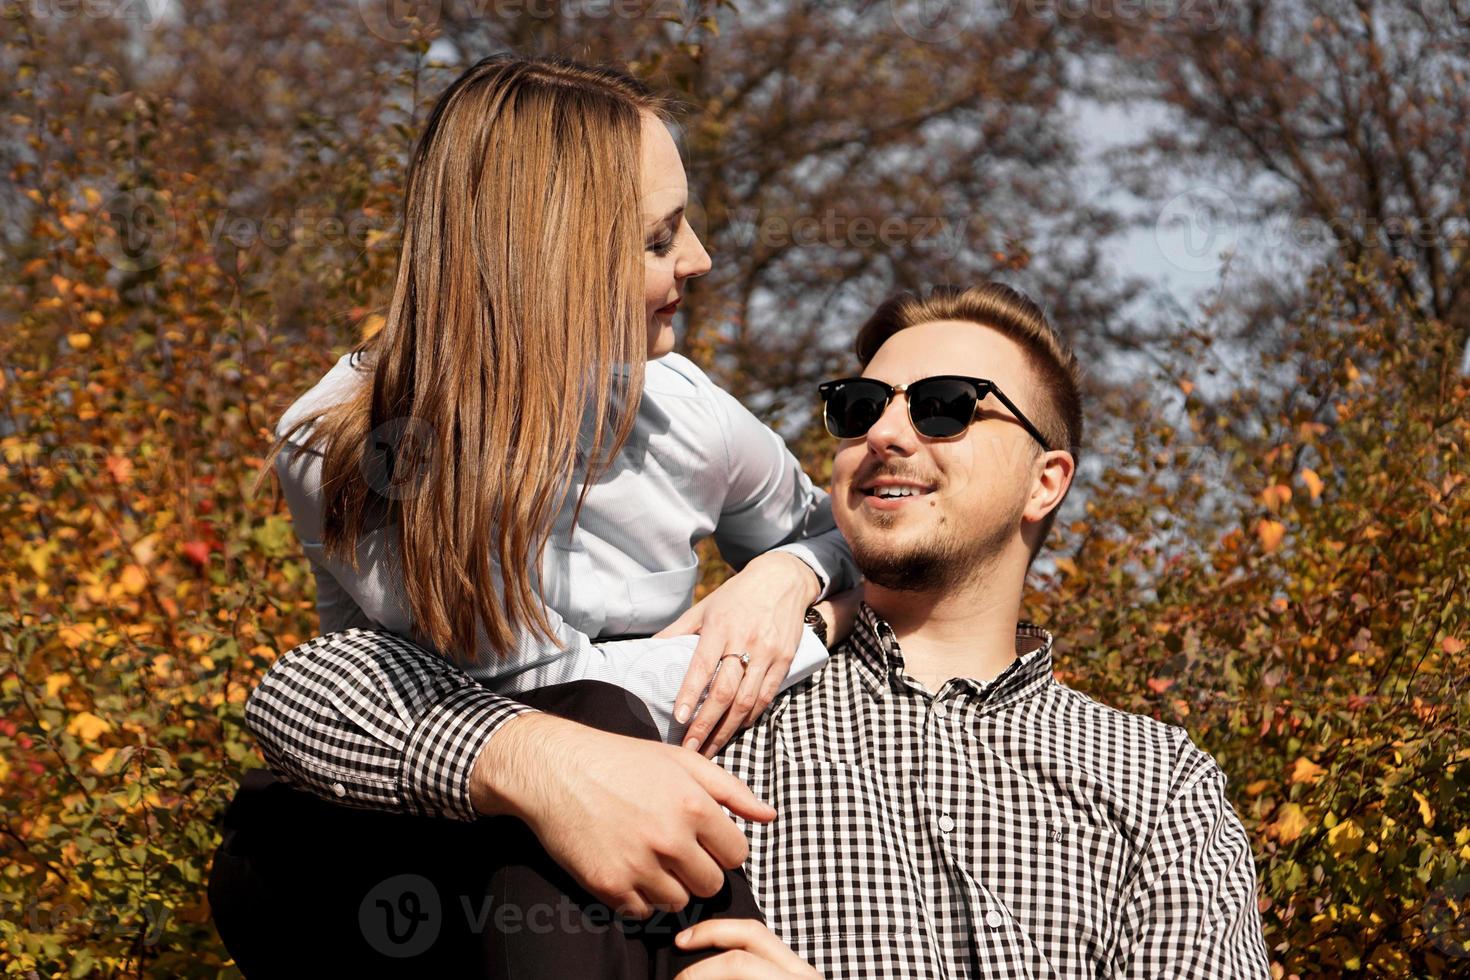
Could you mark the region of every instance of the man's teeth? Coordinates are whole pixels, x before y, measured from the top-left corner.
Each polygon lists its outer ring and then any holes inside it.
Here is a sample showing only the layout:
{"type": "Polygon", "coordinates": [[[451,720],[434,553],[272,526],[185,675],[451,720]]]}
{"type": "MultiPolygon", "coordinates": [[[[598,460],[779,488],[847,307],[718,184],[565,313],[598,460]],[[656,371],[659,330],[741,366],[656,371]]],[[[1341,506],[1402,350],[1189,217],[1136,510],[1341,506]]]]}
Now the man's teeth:
{"type": "Polygon", "coordinates": [[[920,495],[927,492],[919,488],[913,487],[883,487],[875,490],[874,494],[883,499],[890,499],[911,496],[920,495]]]}

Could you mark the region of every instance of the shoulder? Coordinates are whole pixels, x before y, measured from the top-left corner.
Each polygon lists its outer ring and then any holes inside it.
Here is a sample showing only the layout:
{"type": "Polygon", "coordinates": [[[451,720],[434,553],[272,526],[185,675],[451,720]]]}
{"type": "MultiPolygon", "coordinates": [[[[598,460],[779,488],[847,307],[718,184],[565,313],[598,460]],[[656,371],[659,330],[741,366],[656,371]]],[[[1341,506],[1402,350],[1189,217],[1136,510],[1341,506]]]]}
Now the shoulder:
{"type": "Polygon", "coordinates": [[[670,353],[648,362],[645,372],[645,395],[707,399],[713,398],[720,389],[697,364],[680,354],[670,353]]]}
{"type": "Polygon", "coordinates": [[[1223,786],[1225,775],[1211,755],[1198,746],[1184,727],[1107,705],[1060,682],[1055,682],[1050,699],[1058,710],[1067,717],[1067,728],[1085,740],[1099,775],[1117,782],[1150,787],[1167,799],[1172,799],[1201,778],[1219,778],[1223,786]]]}
{"type": "Polygon", "coordinates": [[[278,436],[284,435],[294,424],[313,413],[338,403],[350,396],[359,385],[370,381],[371,376],[362,359],[355,354],[346,354],[339,358],[332,368],[311,388],[299,397],[283,414],[277,424],[275,431],[278,436]]]}

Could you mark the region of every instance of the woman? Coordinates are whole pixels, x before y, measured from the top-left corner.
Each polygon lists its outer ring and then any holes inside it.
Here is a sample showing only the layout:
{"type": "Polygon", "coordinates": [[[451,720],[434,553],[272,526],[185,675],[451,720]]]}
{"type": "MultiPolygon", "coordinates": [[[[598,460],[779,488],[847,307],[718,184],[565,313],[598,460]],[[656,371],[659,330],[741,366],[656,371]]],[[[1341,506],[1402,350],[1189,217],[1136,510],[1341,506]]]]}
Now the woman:
{"type": "MultiPolygon", "coordinates": [[[[320,796],[365,808],[472,819],[463,776],[403,791],[404,749],[381,731],[423,722],[403,705],[428,686],[454,687],[484,701],[475,731],[482,742],[522,709],[500,696],[510,693],[599,727],[626,728],[628,718],[608,718],[599,694],[580,704],[566,682],[613,681],[647,706],[645,736],[680,737],[709,754],[763,710],[777,691],[820,665],[823,645],[802,623],[843,629],[829,602],[812,614],[810,604],[856,579],[827,503],[774,435],[673,349],[672,321],[687,280],[709,270],[708,257],[684,218],[686,179],[659,100],[623,73],[564,62],[492,58],[471,67],[438,100],[409,167],[401,258],[385,326],[362,350],[344,359],[282,419],[276,466],[317,580],[324,636],[282,657],[250,700],[249,721],[274,769],[320,796]],[[442,655],[435,665],[396,652],[391,681],[375,686],[354,675],[384,674],[367,634],[353,626],[386,628],[442,655]],[[738,573],[683,616],[698,570],[693,545],[711,534],[738,573]],[[654,639],[594,644],[593,639],[658,632],[654,639]],[[698,646],[668,636],[698,632],[698,646]]],[[[242,963],[268,958],[224,908],[250,887],[262,901],[275,901],[242,839],[272,822],[340,827],[347,819],[280,784],[244,788],[232,809],[210,889],[221,931],[242,963]]],[[[413,835],[381,822],[358,832],[364,841],[413,835]]],[[[318,853],[299,853],[272,882],[276,891],[318,853]]],[[[460,840],[435,858],[447,866],[471,843],[460,840]]],[[[732,904],[750,914],[748,895],[732,904]]]]}

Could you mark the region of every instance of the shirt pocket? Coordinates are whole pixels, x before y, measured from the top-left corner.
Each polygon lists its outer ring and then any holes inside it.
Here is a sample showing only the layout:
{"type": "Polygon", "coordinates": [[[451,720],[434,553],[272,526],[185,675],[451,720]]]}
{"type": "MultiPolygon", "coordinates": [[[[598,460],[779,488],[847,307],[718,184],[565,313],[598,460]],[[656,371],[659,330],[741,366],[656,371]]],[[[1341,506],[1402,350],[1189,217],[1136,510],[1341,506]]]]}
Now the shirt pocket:
{"type": "Polygon", "coordinates": [[[674,619],[691,603],[699,572],[698,560],[684,567],[643,575],[630,576],[625,582],[628,615],[621,623],[608,625],[618,633],[635,633],[656,632],[674,619]]]}
{"type": "Polygon", "coordinates": [[[1030,821],[1011,846],[997,855],[998,868],[976,867],[976,878],[990,886],[984,897],[986,910],[977,914],[976,930],[997,957],[1002,947],[1021,951],[1033,964],[1044,961],[1063,975],[1106,960],[1122,902],[1121,889],[1127,874],[1130,851],[1126,839],[1111,828],[1054,818],[1030,821]]]}
{"type": "Polygon", "coordinates": [[[911,940],[919,935],[918,904],[914,889],[920,877],[906,857],[905,831],[879,774],[844,763],[798,758],[784,764],[771,803],[777,810],[777,818],[768,829],[773,846],[765,867],[759,869],[765,910],[777,935],[810,936],[850,935],[863,941],[878,937],[901,937],[911,940]]]}

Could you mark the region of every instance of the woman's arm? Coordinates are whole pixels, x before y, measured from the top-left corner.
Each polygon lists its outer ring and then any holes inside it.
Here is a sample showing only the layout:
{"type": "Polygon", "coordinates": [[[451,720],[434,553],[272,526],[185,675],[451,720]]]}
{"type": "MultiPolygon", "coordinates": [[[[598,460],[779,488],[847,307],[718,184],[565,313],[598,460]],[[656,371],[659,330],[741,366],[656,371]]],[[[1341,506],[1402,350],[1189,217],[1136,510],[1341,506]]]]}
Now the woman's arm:
{"type": "MultiPolygon", "coordinates": [[[[289,442],[275,465],[295,528],[315,573],[324,632],[332,633],[285,653],[262,680],[247,705],[247,723],[274,772],[325,798],[349,805],[472,819],[465,774],[501,724],[530,709],[511,698],[515,693],[576,679],[601,679],[621,686],[644,702],[665,739],[677,743],[684,727],[673,720],[673,700],[694,656],[695,638],[630,640],[600,646],[547,608],[553,640],[526,633],[496,676],[483,682],[446,658],[402,638],[412,631],[386,532],[374,532],[358,546],[359,570],[327,556],[320,543],[320,454],[289,442]]],[[[808,676],[825,658],[825,648],[808,629],[783,687],[808,676]]]]}
{"type": "MultiPolygon", "coordinates": [[[[741,726],[755,721],[784,686],[807,606],[829,595],[850,590],[860,578],[847,543],[836,527],[827,493],[814,486],[782,439],[733,397],[706,380],[718,412],[727,455],[728,488],[714,536],[722,555],[739,572],[657,635],[699,633],[700,639],[691,668],[677,696],[676,718],[689,718],[685,744],[712,756],[741,726]],[[726,655],[749,653],[749,666],[714,672],[726,655]],[[694,706],[713,676],[715,681],[701,707],[694,706]]],[[[850,621],[827,637],[833,645],[842,638],[850,621]]]]}
{"type": "Polygon", "coordinates": [[[846,542],[835,525],[828,493],[814,485],[783,440],[728,392],[713,388],[718,410],[723,414],[730,486],[713,536],[722,556],[733,568],[742,569],[755,556],[772,551],[797,557],[811,569],[819,586],[810,603],[855,586],[860,576],[846,542]]]}

